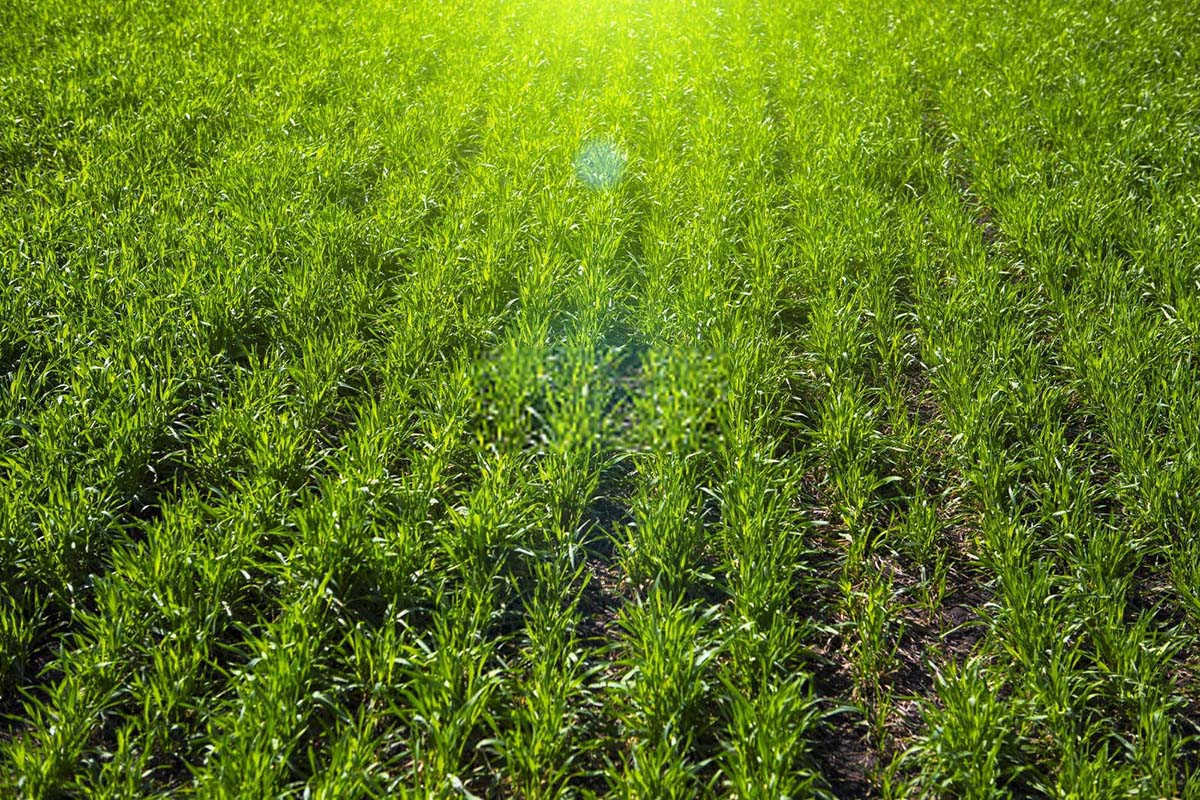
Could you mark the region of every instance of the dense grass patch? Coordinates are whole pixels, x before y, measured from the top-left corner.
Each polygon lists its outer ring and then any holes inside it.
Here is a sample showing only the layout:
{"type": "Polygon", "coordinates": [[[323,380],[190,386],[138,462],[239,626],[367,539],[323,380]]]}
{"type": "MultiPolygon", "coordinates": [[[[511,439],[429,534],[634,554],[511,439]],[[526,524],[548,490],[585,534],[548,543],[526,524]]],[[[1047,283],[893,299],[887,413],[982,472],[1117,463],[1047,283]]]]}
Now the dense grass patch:
{"type": "Polygon", "coordinates": [[[26,797],[596,796],[1200,798],[1200,9],[1167,0],[982,3],[517,0],[286,2],[274,0],[10,1],[0,16],[0,795],[26,797]]]}

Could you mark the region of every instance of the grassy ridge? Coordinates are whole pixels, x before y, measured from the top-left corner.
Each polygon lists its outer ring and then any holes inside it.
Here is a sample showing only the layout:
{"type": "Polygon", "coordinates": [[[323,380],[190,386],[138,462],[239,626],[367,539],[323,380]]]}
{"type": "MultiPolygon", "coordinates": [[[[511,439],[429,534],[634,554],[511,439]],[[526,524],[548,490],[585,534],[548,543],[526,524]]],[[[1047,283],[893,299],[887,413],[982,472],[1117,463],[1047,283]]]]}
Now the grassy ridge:
{"type": "Polygon", "coordinates": [[[1200,14],[1177,2],[909,4],[558,2],[272,2],[18,3],[0,12],[0,640],[0,788],[18,796],[692,796],[1199,797],[1200,388],[1194,363],[1199,326],[1200,14]]]}

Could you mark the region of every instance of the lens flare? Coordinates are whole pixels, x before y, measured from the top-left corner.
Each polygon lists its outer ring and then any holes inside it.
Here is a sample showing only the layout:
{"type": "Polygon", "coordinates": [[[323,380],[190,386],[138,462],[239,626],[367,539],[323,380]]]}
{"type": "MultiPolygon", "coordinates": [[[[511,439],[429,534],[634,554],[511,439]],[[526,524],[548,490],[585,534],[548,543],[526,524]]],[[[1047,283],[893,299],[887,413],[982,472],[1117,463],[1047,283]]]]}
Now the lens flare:
{"type": "Polygon", "coordinates": [[[620,179],[627,161],[626,156],[614,142],[604,139],[595,139],[584,143],[575,159],[576,173],[581,182],[594,189],[608,189],[615,185],[620,179]]]}

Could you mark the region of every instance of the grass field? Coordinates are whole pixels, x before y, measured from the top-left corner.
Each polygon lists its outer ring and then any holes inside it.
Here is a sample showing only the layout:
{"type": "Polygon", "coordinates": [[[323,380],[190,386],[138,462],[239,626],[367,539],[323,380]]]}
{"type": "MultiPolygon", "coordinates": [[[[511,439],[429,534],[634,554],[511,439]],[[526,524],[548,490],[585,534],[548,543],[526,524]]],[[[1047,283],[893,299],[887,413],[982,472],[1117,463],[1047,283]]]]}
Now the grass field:
{"type": "Polygon", "coordinates": [[[1200,6],[1174,0],[831,0],[152,0],[6,0],[0,17],[0,797],[691,797],[1200,798],[1200,6]]]}

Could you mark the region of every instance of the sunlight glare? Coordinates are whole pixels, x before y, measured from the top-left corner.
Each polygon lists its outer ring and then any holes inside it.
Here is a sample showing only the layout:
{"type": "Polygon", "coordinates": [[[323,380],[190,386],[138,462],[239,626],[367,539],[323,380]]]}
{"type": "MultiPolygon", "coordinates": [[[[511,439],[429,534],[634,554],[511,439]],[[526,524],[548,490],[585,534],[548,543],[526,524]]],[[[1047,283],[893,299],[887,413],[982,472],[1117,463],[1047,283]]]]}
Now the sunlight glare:
{"type": "Polygon", "coordinates": [[[615,185],[620,179],[627,161],[626,156],[614,142],[606,139],[593,139],[584,143],[575,159],[575,167],[578,178],[586,185],[594,189],[608,189],[615,185]]]}

